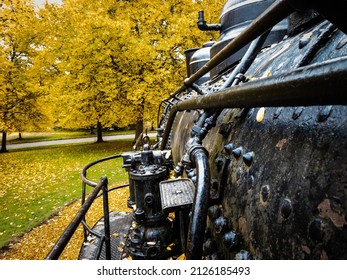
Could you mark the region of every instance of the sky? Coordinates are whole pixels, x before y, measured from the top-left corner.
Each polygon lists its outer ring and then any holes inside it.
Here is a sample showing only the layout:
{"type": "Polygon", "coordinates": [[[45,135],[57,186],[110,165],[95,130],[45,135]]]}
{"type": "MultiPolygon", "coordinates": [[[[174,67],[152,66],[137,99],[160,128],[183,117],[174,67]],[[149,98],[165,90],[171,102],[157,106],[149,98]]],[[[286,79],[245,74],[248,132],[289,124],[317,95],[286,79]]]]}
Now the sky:
{"type": "Polygon", "coordinates": [[[34,1],[39,7],[43,7],[43,6],[46,1],[50,3],[54,3],[61,4],[62,2],[62,0],[34,0],[34,1]]]}

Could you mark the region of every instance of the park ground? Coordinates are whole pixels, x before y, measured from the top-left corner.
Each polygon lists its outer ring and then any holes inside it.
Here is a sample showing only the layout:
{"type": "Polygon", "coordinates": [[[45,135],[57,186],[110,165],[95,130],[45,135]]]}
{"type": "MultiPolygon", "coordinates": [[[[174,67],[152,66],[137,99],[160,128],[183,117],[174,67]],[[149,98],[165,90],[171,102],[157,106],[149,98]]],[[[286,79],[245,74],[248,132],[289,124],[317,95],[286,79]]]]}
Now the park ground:
{"type": "MultiPolygon", "coordinates": [[[[95,160],[112,155],[131,150],[133,139],[106,141],[102,143],[73,144],[15,150],[0,155],[0,178],[3,183],[0,192],[0,203],[2,207],[0,211],[0,259],[13,259],[36,260],[44,259],[54,244],[77,212],[81,204],[81,187],[80,172],[85,165],[95,160]]],[[[97,181],[101,176],[108,175],[110,187],[127,183],[127,174],[121,166],[121,159],[116,159],[102,164],[88,171],[88,178],[97,181]]],[[[126,187],[110,193],[110,211],[130,211],[126,206],[128,191],[126,187]]],[[[80,226],[69,245],[62,254],[61,259],[76,259],[83,240],[83,232],[80,226]]],[[[91,210],[87,217],[88,224],[92,225],[102,216],[102,204],[98,199],[93,205],[91,210]]],[[[18,140],[14,137],[8,141],[12,144],[21,141],[41,141],[55,138],[62,136],[50,134],[30,134],[30,140],[18,140]]],[[[74,133],[74,137],[80,138],[81,134],[74,133]]],[[[28,135],[23,134],[22,138],[27,139],[28,135]]]]}

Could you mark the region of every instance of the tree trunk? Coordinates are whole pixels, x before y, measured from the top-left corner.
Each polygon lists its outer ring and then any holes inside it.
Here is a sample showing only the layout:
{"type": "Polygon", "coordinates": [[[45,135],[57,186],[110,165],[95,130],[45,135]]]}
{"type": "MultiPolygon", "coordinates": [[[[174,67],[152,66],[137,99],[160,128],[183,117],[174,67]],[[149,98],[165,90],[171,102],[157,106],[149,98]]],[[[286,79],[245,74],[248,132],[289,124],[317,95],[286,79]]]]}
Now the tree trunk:
{"type": "Polygon", "coordinates": [[[143,121],[142,119],[138,119],[136,122],[135,130],[135,134],[134,145],[138,139],[143,131],[143,121]]]}
{"type": "Polygon", "coordinates": [[[102,125],[100,121],[98,121],[97,124],[97,141],[95,142],[99,143],[103,142],[102,133],[102,125]]]}
{"type": "Polygon", "coordinates": [[[138,114],[136,122],[135,133],[135,138],[133,144],[137,144],[136,143],[139,137],[143,131],[143,123],[144,105],[144,99],[142,99],[142,101],[140,105],[139,105],[137,109],[138,114]]]}
{"type": "Polygon", "coordinates": [[[6,146],[7,134],[4,130],[2,133],[2,141],[0,153],[8,152],[7,151],[6,146]]]}
{"type": "Polygon", "coordinates": [[[19,140],[20,140],[24,139],[22,137],[22,133],[20,132],[18,132],[18,136],[19,140]]]}

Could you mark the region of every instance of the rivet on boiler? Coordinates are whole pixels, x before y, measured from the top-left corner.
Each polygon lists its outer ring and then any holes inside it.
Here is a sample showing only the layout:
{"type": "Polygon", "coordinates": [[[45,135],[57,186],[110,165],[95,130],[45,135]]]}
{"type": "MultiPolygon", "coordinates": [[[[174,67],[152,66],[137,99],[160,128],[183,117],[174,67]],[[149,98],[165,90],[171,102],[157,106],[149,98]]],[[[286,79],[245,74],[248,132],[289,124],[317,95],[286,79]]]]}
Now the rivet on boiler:
{"type": "Polygon", "coordinates": [[[254,158],[254,152],[249,152],[243,155],[243,160],[244,162],[247,166],[251,166],[252,163],[254,158]]]}
{"type": "Polygon", "coordinates": [[[232,151],[233,156],[234,154],[234,157],[238,159],[241,155],[242,153],[242,147],[239,147],[233,150],[232,151]]]}

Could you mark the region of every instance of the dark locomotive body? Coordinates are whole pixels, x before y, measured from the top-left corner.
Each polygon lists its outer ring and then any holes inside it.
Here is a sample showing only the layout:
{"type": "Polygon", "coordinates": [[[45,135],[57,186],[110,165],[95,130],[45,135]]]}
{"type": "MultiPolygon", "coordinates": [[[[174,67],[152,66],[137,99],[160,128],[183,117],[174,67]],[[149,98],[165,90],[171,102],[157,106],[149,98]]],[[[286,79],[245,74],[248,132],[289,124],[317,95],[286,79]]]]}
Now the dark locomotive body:
{"type": "MultiPolygon", "coordinates": [[[[183,255],[188,259],[347,259],[347,159],[347,46],[346,25],[343,13],[347,1],[339,0],[329,4],[322,1],[302,1],[288,0],[272,1],[228,0],[223,10],[220,24],[206,24],[200,11],[198,25],[203,30],[218,30],[221,35],[218,42],[209,42],[201,49],[187,50],[188,78],[180,89],[163,102],[158,123],[157,143],[151,146],[146,140],[141,150],[122,154],[124,168],[129,174],[130,196],[127,203],[134,211],[130,214],[116,214],[111,220],[111,244],[115,241],[112,232],[124,238],[116,244],[123,244],[122,254],[115,255],[112,245],[107,258],[159,259],[176,258],[183,255]]],[[[80,258],[89,258],[94,247],[85,243],[82,247],[80,258]]],[[[108,250],[99,246],[98,253],[108,250]]]]}
{"type": "MultiPolygon", "coordinates": [[[[206,257],[229,259],[249,257],[260,259],[319,259],[324,258],[343,259],[347,257],[346,197],[347,193],[346,185],[347,111],[345,106],[332,106],[328,104],[320,106],[311,106],[226,109],[222,111],[215,126],[209,132],[202,143],[209,153],[212,184],[212,196],[216,198],[209,208],[208,239],[204,245],[206,257]],[[246,255],[239,253],[246,249],[246,255]],[[228,241],[231,235],[234,239],[228,241]]],[[[286,73],[299,65],[319,41],[319,36],[325,32],[329,33],[327,41],[314,54],[309,64],[319,63],[345,56],[347,47],[339,47],[346,39],[346,35],[342,32],[332,28],[329,22],[323,21],[293,36],[289,36],[280,42],[263,50],[245,74],[250,80],[286,73]]],[[[189,139],[197,112],[183,113],[176,118],[171,137],[172,152],[175,163],[179,162],[184,154],[184,139],[189,139]]]]}

